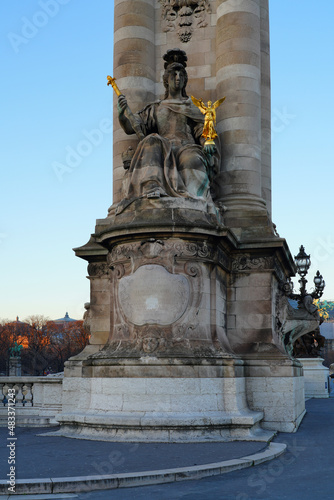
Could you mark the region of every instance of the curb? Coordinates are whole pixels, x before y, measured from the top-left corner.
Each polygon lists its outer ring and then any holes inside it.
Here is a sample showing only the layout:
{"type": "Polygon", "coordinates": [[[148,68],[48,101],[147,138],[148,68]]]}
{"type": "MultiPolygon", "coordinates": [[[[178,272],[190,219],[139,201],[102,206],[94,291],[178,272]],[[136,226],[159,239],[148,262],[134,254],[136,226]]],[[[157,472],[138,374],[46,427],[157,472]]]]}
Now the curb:
{"type": "MultiPolygon", "coordinates": [[[[268,447],[262,452],[241,458],[197,466],[193,466],[170,469],[128,473],[119,474],[70,477],[57,478],[27,479],[17,480],[15,487],[15,494],[40,494],[71,493],[86,492],[94,490],[101,490],[143,486],[147,485],[167,483],[186,480],[192,480],[221,474],[254,466],[278,457],[285,452],[287,445],[279,443],[270,443],[268,447]]],[[[0,495],[9,495],[7,481],[2,480],[0,483],[0,495]]]]}

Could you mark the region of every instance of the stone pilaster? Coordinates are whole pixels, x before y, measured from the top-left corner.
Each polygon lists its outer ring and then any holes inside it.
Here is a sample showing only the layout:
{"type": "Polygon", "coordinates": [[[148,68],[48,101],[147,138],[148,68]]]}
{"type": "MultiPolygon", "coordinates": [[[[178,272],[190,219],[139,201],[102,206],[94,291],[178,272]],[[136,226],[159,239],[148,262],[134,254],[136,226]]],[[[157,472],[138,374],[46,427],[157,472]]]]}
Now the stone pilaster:
{"type": "Polygon", "coordinates": [[[88,278],[90,281],[90,305],[88,311],[88,317],[85,318],[85,323],[89,325],[90,335],[89,344],[77,355],[70,358],[65,364],[65,377],[82,377],[82,362],[89,356],[102,349],[108,339],[110,328],[110,304],[109,281],[109,269],[106,260],[107,250],[100,245],[96,243],[92,236],[89,241],[81,247],[74,249],[76,255],[88,262],[88,278]]]}
{"type": "Polygon", "coordinates": [[[96,263],[90,263],[88,266],[89,279],[91,283],[90,288],[90,321],[89,319],[91,333],[90,344],[93,345],[104,346],[108,339],[110,328],[110,303],[109,280],[109,271],[107,263],[101,262],[96,263]]]}

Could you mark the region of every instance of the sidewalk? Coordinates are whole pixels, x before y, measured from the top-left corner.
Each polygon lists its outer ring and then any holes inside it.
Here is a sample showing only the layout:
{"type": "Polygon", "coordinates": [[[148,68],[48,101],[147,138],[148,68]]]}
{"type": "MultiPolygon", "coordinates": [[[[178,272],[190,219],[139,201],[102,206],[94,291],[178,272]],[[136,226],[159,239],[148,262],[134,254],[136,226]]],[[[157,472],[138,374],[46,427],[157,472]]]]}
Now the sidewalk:
{"type": "Polygon", "coordinates": [[[14,500],[24,498],[36,500],[70,498],[81,500],[120,499],[153,500],[176,499],[207,500],[299,499],[307,500],[317,498],[324,500],[333,499],[334,417],[334,399],[313,399],[306,402],[307,414],[296,434],[280,433],[269,446],[262,442],[200,443],[183,444],[169,443],[117,443],[101,441],[81,440],[47,435],[47,429],[17,429],[16,460],[16,495],[8,495],[5,477],[8,471],[7,429],[0,429],[0,444],[1,498],[14,500]],[[45,436],[35,436],[42,432],[45,436]]]}

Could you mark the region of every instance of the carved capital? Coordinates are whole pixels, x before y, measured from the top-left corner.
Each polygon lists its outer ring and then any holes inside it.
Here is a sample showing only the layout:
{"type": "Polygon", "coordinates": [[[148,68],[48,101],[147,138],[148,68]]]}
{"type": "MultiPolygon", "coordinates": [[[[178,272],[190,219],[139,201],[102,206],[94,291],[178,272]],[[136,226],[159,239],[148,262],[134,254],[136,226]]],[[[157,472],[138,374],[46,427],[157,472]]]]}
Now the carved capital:
{"type": "Polygon", "coordinates": [[[99,263],[90,263],[87,268],[88,275],[91,277],[103,277],[103,276],[107,277],[109,272],[109,268],[107,263],[101,262],[99,263]]]}

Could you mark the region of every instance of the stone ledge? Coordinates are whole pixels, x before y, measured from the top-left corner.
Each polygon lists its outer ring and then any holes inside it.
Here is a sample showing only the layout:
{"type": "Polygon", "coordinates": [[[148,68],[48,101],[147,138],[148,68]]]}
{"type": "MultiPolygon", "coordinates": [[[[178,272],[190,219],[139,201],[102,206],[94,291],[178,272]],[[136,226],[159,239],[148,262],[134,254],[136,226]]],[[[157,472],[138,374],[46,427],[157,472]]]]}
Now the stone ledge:
{"type": "Polygon", "coordinates": [[[18,377],[12,376],[4,376],[0,377],[0,383],[4,383],[15,384],[21,383],[20,384],[30,383],[37,384],[35,383],[42,384],[62,384],[63,380],[63,377],[36,376],[22,376],[18,377]]]}
{"type": "MultiPolygon", "coordinates": [[[[286,444],[276,443],[270,443],[268,447],[262,452],[243,458],[208,464],[171,469],[97,476],[89,476],[58,478],[32,479],[24,479],[16,481],[16,494],[69,493],[85,492],[95,490],[103,490],[165,483],[193,479],[198,479],[222,474],[256,465],[273,459],[278,457],[286,451],[286,444]]],[[[8,494],[8,486],[7,481],[2,480],[0,483],[0,495],[4,495],[8,494]]]]}
{"type": "Polygon", "coordinates": [[[204,413],[197,412],[185,413],[168,412],[160,413],[140,411],[130,413],[119,412],[81,413],[69,410],[57,416],[57,420],[61,426],[60,430],[47,434],[50,435],[93,440],[97,439],[105,441],[186,443],[199,442],[228,442],[238,440],[268,442],[274,437],[275,432],[263,430],[260,426],[260,422],[263,417],[263,412],[244,410],[231,412],[215,411],[204,413]]]}
{"type": "MultiPolygon", "coordinates": [[[[92,425],[96,424],[107,427],[113,425],[115,425],[126,428],[127,426],[140,425],[144,427],[161,427],[176,428],[178,427],[183,428],[191,423],[193,428],[201,426],[205,427],[212,426],[240,425],[245,426],[251,426],[261,421],[263,414],[261,411],[256,412],[246,411],[233,414],[233,413],[211,412],[186,415],[178,415],[174,413],[167,414],[165,413],[148,414],[143,411],[142,412],[130,413],[119,412],[118,415],[105,412],[100,414],[74,413],[64,413],[57,416],[58,422],[65,423],[73,422],[77,424],[83,423],[92,425]]],[[[61,436],[61,430],[56,434],[61,436]]]]}

